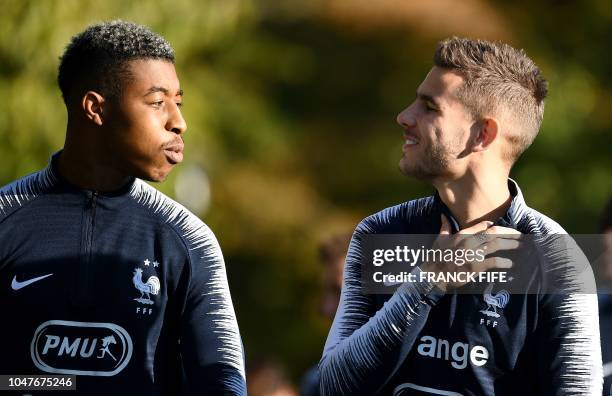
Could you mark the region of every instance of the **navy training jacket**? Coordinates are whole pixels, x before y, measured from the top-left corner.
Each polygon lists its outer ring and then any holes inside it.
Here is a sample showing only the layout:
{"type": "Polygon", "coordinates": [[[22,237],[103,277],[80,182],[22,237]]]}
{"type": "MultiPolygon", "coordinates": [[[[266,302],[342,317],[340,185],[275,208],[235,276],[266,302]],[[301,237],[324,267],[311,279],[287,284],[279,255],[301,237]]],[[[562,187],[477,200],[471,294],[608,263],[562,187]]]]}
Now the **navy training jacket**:
{"type": "Polygon", "coordinates": [[[77,393],[70,391],[66,394],[101,395],[173,395],[177,394],[230,395],[246,395],[243,348],[228,286],[224,262],[219,245],[213,233],[205,224],[183,207],[139,179],[134,179],[120,190],[110,193],[99,193],[78,189],[61,178],[56,168],[57,153],[46,169],[14,182],[0,189],[0,311],[2,318],[0,329],[0,374],[76,374],[77,393]]]}
{"type": "MultiPolygon", "coordinates": [[[[574,293],[570,287],[565,293],[543,294],[541,268],[522,268],[531,276],[524,282],[528,290],[525,294],[511,294],[494,315],[488,312],[484,294],[443,293],[428,282],[402,284],[392,295],[368,294],[362,278],[362,263],[365,253],[364,236],[371,234],[439,234],[441,213],[450,218],[454,233],[458,231],[457,222],[437,194],[385,209],[363,220],[356,228],[346,258],[340,303],[319,364],[321,394],[326,395],[523,395],[602,395],[602,369],[597,307],[597,296],[593,293],[574,293]]],[[[513,198],[507,213],[497,221],[497,225],[514,228],[524,234],[545,235],[565,234],[564,230],[555,222],[527,206],[519,188],[512,179],[508,183],[513,198]]],[[[580,281],[593,282],[593,273],[587,265],[580,281]]],[[[496,285],[493,294],[500,293],[501,286],[496,285]]],[[[571,275],[563,281],[575,282],[571,275]]],[[[413,271],[417,274],[421,271],[417,266],[413,271]]]]}

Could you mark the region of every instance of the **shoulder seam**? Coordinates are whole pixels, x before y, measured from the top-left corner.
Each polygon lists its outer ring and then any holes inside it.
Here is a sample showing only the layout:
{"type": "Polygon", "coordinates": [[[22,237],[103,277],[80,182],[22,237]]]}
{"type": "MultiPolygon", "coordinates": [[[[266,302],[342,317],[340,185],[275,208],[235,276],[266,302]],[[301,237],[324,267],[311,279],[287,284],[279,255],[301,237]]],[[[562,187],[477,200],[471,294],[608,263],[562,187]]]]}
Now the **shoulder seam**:
{"type": "MultiPolygon", "coordinates": [[[[20,205],[13,209],[6,212],[7,215],[1,216],[1,212],[5,210],[0,205],[0,224],[1,224],[8,219],[38,199],[45,194],[45,190],[41,190],[38,194],[30,194],[31,198],[28,199],[20,205]]],[[[40,175],[44,170],[31,173],[4,186],[0,187],[0,198],[7,198],[12,194],[7,194],[5,190],[14,183],[16,183],[27,180],[29,178],[33,178],[40,175]]]]}
{"type": "Polygon", "coordinates": [[[1,224],[20,211],[33,202],[40,198],[42,194],[38,195],[33,198],[29,200],[23,205],[20,206],[9,213],[1,219],[0,220],[0,224],[1,224]]]}
{"type": "MultiPolygon", "coordinates": [[[[183,235],[181,233],[176,227],[177,226],[168,221],[165,221],[161,214],[157,213],[152,209],[134,199],[134,197],[131,197],[134,202],[140,207],[148,213],[155,217],[163,226],[168,228],[173,231],[180,240],[183,245],[188,256],[189,256],[189,246],[183,235]]],[[[165,196],[164,194],[164,198],[169,199],[165,196]]]]}

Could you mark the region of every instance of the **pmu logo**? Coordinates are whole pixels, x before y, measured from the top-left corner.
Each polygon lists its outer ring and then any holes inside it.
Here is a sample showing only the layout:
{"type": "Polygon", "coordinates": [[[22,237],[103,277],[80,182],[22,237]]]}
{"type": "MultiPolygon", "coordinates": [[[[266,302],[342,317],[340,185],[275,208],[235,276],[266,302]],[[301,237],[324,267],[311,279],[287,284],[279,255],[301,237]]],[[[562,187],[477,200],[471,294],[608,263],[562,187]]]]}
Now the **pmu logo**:
{"type": "Polygon", "coordinates": [[[57,320],[52,320],[43,323],[36,329],[31,344],[31,356],[35,366],[44,372],[62,374],[100,376],[113,376],[123,370],[129,362],[132,355],[133,347],[132,341],[126,330],[116,324],[106,323],[81,322],[57,320]]]}

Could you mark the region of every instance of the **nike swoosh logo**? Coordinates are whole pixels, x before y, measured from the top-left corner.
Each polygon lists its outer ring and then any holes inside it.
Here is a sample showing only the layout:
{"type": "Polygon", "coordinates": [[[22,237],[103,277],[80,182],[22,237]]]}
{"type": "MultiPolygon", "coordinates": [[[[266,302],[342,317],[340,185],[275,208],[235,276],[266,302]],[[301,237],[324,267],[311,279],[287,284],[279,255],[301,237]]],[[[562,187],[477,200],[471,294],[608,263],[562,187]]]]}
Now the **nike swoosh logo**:
{"type": "Polygon", "coordinates": [[[11,288],[16,291],[21,289],[34,283],[41,280],[53,275],[53,273],[52,273],[37,277],[24,281],[21,282],[17,281],[16,276],[14,276],[14,277],[11,284],[11,288]]]}

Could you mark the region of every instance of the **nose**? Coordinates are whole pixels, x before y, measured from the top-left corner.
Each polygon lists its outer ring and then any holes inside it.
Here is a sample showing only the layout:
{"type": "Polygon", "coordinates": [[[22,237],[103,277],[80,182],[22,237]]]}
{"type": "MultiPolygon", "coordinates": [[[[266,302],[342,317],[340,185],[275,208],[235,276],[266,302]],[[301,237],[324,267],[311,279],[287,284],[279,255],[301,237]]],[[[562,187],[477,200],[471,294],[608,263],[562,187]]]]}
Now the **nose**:
{"type": "Polygon", "coordinates": [[[396,118],[396,122],[403,128],[405,129],[414,127],[416,124],[416,119],[414,115],[413,108],[414,103],[405,109],[398,114],[396,118]]]}
{"type": "Polygon", "coordinates": [[[183,117],[179,107],[176,103],[172,108],[171,113],[169,114],[167,122],[166,129],[179,135],[185,132],[187,128],[186,120],[183,117]]]}

